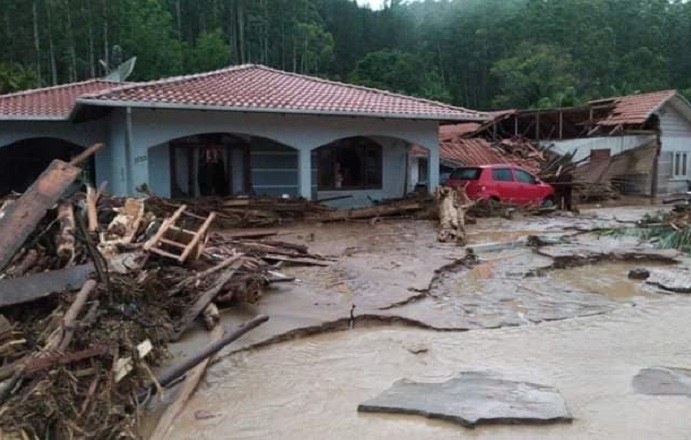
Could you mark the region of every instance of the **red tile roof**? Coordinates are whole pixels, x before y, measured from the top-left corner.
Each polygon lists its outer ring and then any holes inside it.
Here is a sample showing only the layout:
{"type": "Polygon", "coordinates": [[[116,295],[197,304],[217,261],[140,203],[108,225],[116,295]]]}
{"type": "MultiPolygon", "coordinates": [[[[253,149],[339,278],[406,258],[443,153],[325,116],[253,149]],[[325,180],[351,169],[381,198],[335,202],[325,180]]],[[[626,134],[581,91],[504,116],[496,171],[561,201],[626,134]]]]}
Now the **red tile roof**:
{"type": "MultiPolygon", "coordinates": [[[[480,138],[453,138],[451,139],[440,139],[440,158],[443,163],[448,166],[473,166],[494,164],[501,163],[507,163],[509,162],[484,139],[480,138]]],[[[412,155],[420,157],[428,156],[427,150],[419,146],[414,146],[412,150],[412,155]]]]}
{"type": "Polygon", "coordinates": [[[81,104],[202,109],[311,114],[347,115],[412,119],[453,120],[486,120],[490,118],[487,114],[432,101],[359,86],[331,81],[309,76],[285,72],[259,65],[242,65],[206,73],[165,79],[122,87],[103,93],[86,96],[79,100],[81,104]]]}
{"type": "Polygon", "coordinates": [[[80,95],[103,91],[118,86],[122,86],[122,83],[96,79],[61,85],[45,88],[29,90],[0,96],[0,119],[19,119],[23,120],[42,119],[64,119],[68,118],[76,100],[80,95]]]}
{"type": "Polygon", "coordinates": [[[605,126],[632,125],[643,124],[652,114],[669,100],[677,94],[676,90],[665,90],[654,92],[620,97],[603,100],[592,101],[588,104],[593,105],[600,103],[614,102],[614,108],[606,118],[598,122],[598,125],[605,126]]]}

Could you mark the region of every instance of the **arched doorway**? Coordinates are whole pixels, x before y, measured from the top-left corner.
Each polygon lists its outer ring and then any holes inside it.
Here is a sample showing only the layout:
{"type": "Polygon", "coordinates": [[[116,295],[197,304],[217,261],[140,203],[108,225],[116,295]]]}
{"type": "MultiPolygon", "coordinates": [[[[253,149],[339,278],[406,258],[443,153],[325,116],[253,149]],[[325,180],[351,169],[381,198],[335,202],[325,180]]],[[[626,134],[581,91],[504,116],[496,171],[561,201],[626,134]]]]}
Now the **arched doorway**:
{"type": "Polygon", "coordinates": [[[175,198],[186,198],[204,196],[222,196],[243,194],[280,196],[284,194],[295,197],[298,193],[298,155],[295,149],[266,138],[234,133],[203,133],[176,139],[148,149],[149,181],[154,192],[163,195],[169,195],[175,198]]]}
{"type": "MultiPolygon", "coordinates": [[[[84,147],[58,138],[41,137],[21,140],[0,148],[0,196],[12,191],[24,192],[48,166],[52,160],[57,159],[68,161],[82,151],[84,147]]],[[[83,167],[84,171],[84,179],[93,182],[95,177],[93,157],[83,167]]]]}

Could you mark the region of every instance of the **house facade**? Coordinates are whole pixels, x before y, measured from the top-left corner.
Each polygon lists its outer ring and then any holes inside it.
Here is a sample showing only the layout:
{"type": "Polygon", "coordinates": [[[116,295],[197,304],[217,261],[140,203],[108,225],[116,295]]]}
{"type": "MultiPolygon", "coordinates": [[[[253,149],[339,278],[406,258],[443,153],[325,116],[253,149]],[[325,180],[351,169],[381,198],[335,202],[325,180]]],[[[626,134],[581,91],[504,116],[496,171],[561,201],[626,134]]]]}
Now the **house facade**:
{"type": "Polygon", "coordinates": [[[118,195],[133,195],[144,187],[160,196],[187,198],[208,195],[250,194],[325,199],[344,197],[332,204],[347,206],[361,206],[380,199],[400,197],[406,193],[408,152],[412,143],[428,150],[429,189],[434,189],[439,179],[438,125],[443,121],[483,121],[489,117],[485,114],[426,100],[280,71],[257,65],[244,65],[202,74],[178,77],[144,83],[124,84],[97,80],[0,96],[0,166],[5,170],[15,169],[19,175],[0,183],[7,188],[21,191],[32,173],[26,172],[28,162],[37,165],[57,157],[67,158],[77,150],[96,142],[104,142],[107,146],[96,155],[92,170],[96,183],[107,181],[109,191],[118,195]]]}

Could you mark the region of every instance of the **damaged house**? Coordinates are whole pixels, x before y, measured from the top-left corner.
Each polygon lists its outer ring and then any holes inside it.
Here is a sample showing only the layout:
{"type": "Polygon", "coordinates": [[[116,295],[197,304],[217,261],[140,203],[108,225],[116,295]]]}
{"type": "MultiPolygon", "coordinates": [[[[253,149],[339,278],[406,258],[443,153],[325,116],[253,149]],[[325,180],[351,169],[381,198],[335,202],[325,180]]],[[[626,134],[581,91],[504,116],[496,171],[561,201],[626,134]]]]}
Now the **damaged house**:
{"type": "Polygon", "coordinates": [[[408,149],[414,144],[425,149],[429,158],[425,171],[432,189],[438,184],[439,162],[438,127],[441,122],[487,121],[486,114],[422,99],[285,72],[258,65],[242,65],[211,72],[142,83],[118,83],[94,80],[0,96],[0,192],[22,191],[53,158],[67,159],[94,142],[104,142],[108,146],[97,154],[89,172],[96,183],[107,181],[109,191],[120,196],[146,189],[165,197],[244,194],[302,197],[309,199],[341,198],[336,204],[353,206],[370,204],[372,200],[400,197],[406,193],[406,164],[408,149]]]}
{"type": "MultiPolygon", "coordinates": [[[[484,165],[494,163],[517,162],[528,169],[535,168],[535,163],[527,157],[523,160],[515,155],[505,155],[501,146],[517,146],[528,143],[563,155],[574,154],[573,161],[580,165],[574,172],[575,181],[585,187],[611,183],[624,193],[654,196],[688,191],[691,178],[691,107],[688,101],[674,90],[656,92],[590,101],[582,106],[552,109],[530,110],[507,110],[489,113],[493,120],[485,123],[470,122],[440,127],[440,161],[443,172],[461,166],[484,165]]],[[[409,176],[412,186],[426,179],[423,168],[427,163],[426,150],[414,147],[410,153],[409,176]]]]}

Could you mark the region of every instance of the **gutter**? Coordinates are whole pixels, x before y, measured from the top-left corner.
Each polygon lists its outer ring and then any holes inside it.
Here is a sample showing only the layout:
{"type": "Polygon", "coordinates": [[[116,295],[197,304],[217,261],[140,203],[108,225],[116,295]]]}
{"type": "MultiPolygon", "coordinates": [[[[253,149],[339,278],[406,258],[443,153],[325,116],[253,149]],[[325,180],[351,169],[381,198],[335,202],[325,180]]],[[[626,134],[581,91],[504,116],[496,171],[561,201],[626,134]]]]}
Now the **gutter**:
{"type": "Polygon", "coordinates": [[[83,98],[77,100],[69,118],[73,118],[81,106],[86,105],[106,107],[118,107],[160,109],[216,111],[224,111],[248,113],[258,113],[281,114],[316,116],[330,116],[355,117],[412,120],[447,121],[464,122],[472,122],[476,121],[483,122],[492,120],[491,115],[470,115],[464,118],[449,116],[441,116],[414,114],[407,115],[403,114],[332,111],[306,110],[285,108],[281,109],[270,109],[259,107],[249,107],[206,105],[198,105],[152,102],[106,100],[98,100],[83,98]]]}

